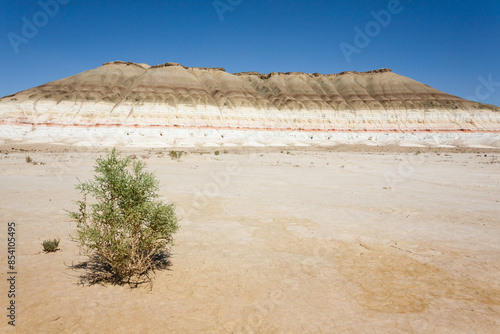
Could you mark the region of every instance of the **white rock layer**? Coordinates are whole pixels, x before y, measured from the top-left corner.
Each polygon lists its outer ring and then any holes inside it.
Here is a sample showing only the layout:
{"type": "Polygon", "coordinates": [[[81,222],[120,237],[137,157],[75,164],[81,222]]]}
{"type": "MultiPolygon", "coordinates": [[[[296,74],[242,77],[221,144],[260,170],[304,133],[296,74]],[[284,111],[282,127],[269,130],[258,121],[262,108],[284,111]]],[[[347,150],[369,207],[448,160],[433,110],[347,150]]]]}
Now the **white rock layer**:
{"type": "Polygon", "coordinates": [[[0,140],[28,143],[63,143],[81,145],[91,142],[95,145],[164,146],[187,146],[262,145],[271,146],[294,145],[334,145],[340,143],[361,143],[373,145],[395,145],[469,146],[480,145],[500,147],[500,108],[465,100],[445,93],[385,69],[362,73],[350,72],[329,75],[298,73],[281,73],[261,74],[253,72],[234,74],[225,73],[224,69],[190,68],[171,63],[151,67],[145,64],[113,62],[83,73],[20,92],[0,99],[0,140]]]}

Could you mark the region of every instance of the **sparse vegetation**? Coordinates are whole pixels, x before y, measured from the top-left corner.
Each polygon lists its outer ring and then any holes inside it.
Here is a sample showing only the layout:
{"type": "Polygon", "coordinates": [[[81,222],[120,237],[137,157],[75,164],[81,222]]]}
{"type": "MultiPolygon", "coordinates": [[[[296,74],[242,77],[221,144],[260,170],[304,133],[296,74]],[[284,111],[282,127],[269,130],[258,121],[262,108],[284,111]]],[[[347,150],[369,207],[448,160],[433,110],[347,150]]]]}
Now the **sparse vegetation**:
{"type": "Polygon", "coordinates": [[[218,150],[214,152],[215,155],[219,155],[220,153],[218,150]]]}
{"type": "Polygon", "coordinates": [[[59,244],[60,240],[56,239],[52,239],[54,240],[47,240],[43,241],[42,245],[45,252],[53,252],[57,251],[59,244]]]}
{"type": "Polygon", "coordinates": [[[83,193],[83,200],[77,202],[79,207],[78,212],[68,212],[72,220],[77,223],[77,233],[75,237],[84,253],[88,255],[93,261],[109,269],[111,279],[119,283],[126,282],[130,284],[136,284],[149,280],[148,272],[155,269],[155,261],[164,259],[173,240],[173,234],[178,228],[178,219],[174,211],[174,203],[166,204],[158,200],[159,183],[154,174],[144,171],[146,164],[142,161],[131,162],[130,158],[123,158],[113,149],[109,156],[97,158],[95,168],[96,175],[92,181],[81,182],[75,187],[83,193]],[[92,201],[88,202],[88,196],[92,196],[92,201]]]}
{"type": "Polygon", "coordinates": [[[33,165],[44,165],[46,164],[42,162],[38,162],[34,161],[29,155],[25,157],[25,159],[27,163],[31,163],[33,165]]]}
{"type": "Polygon", "coordinates": [[[179,160],[183,154],[185,152],[179,151],[170,151],[169,154],[169,156],[173,159],[179,160]]]}

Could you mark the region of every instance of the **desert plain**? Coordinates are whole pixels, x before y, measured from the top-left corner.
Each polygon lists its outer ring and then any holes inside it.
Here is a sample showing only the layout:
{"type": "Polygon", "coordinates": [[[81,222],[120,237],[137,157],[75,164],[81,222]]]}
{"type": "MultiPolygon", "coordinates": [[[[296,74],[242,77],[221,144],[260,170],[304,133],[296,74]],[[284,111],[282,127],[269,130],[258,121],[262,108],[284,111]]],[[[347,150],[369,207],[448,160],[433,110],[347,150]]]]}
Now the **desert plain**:
{"type": "Polygon", "coordinates": [[[76,228],[64,210],[76,210],[75,201],[81,198],[74,184],[92,177],[95,158],[105,153],[104,149],[63,146],[5,144],[0,149],[0,215],[3,221],[0,240],[2,321],[0,327],[1,333],[499,333],[500,324],[500,150],[481,148],[439,148],[344,146],[325,148],[265,148],[187,149],[180,159],[172,159],[167,148],[119,148],[121,154],[144,160],[161,181],[161,199],[175,202],[181,219],[167,269],[154,272],[152,283],[135,288],[109,284],[83,284],[82,277],[87,270],[78,265],[87,261],[71,237],[76,228]],[[17,256],[16,327],[7,325],[7,222],[16,222],[17,256]],[[42,240],[60,238],[59,252],[47,254],[42,251],[42,240]]]}

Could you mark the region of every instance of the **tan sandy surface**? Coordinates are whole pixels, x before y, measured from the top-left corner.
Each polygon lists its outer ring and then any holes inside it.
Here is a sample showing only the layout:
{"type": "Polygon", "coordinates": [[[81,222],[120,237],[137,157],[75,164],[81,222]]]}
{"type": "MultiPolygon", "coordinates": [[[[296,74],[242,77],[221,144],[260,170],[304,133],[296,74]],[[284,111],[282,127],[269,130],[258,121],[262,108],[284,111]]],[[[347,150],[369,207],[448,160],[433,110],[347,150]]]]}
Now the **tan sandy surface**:
{"type": "Polygon", "coordinates": [[[74,183],[92,177],[95,153],[59,150],[30,152],[8,149],[0,153],[1,281],[1,333],[14,333],[14,329],[7,325],[6,238],[8,220],[17,223],[17,333],[499,333],[500,320],[500,153],[494,151],[461,153],[427,150],[419,155],[415,150],[362,152],[358,150],[270,152],[189,153],[177,161],[170,158],[167,152],[145,150],[125,153],[147,158],[149,169],[156,172],[163,186],[160,194],[167,200],[176,202],[183,219],[172,254],[170,270],[157,271],[152,288],[103,285],[83,286],[78,284],[83,271],[69,267],[87,260],[68,236],[76,230],[62,209],[76,209],[72,201],[79,199],[74,183]],[[41,242],[49,238],[61,238],[60,252],[43,254],[41,242]],[[30,156],[38,165],[26,163],[26,155],[30,156]]]}

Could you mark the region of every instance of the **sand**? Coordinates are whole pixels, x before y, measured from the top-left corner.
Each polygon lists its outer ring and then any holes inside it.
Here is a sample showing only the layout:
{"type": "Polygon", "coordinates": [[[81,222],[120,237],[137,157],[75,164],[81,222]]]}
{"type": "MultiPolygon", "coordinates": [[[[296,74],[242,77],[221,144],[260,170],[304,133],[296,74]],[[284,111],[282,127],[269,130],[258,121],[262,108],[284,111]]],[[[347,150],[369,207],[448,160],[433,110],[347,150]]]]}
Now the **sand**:
{"type": "Polygon", "coordinates": [[[168,270],[157,271],[152,285],[132,289],[127,286],[100,285],[82,286],[79,282],[84,271],[70,267],[86,261],[70,237],[76,226],[69,222],[63,209],[74,210],[79,194],[74,188],[77,178],[84,180],[92,176],[92,167],[98,152],[60,147],[6,147],[0,147],[0,212],[3,222],[0,234],[1,283],[2,333],[371,333],[498,333],[500,322],[500,151],[475,148],[459,152],[451,148],[415,148],[379,149],[371,147],[344,149],[235,149],[187,153],[179,161],[169,158],[168,150],[132,148],[124,153],[146,158],[150,171],[155,171],[163,186],[160,193],[165,200],[174,201],[182,220],[168,270]],[[15,329],[7,325],[6,238],[8,220],[17,224],[17,316],[15,329]],[[60,252],[43,254],[41,242],[50,238],[61,238],[60,252]],[[38,164],[26,163],[27,154],[38,164]]]}

